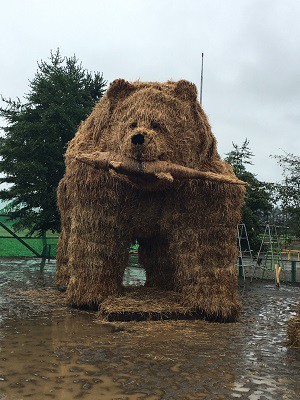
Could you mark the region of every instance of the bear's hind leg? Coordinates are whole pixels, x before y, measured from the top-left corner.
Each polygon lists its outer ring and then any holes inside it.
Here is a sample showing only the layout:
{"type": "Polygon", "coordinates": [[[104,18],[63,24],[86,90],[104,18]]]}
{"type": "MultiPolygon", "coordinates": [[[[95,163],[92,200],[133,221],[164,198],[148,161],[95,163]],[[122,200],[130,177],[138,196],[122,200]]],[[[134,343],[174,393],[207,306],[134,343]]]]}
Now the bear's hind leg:
{"type": "Polygon", "coordinates": [[[61,231],[59,236],[56,260],[56,285],[61,288],[65,289],[68,284],[70,276],[68,249],[70,233],[71,223],[70,219],[71,211],[71,206],[68,200],[67,185],[64,179],[60,182],[57,193],[58,195],[58,206],[60,214],[61,220],[61,231]]]}
{"type": "Polygon", "coordinates": [[[166,290],[172,290],[174,285],[174,269],[169,255],[167,242],[165,238],[160,236],[148,238],[147,239],[139,240],[139,261],[142,266],[146,272],[146,281],[145,286],[151,287],[155,287],[166,290]]]}

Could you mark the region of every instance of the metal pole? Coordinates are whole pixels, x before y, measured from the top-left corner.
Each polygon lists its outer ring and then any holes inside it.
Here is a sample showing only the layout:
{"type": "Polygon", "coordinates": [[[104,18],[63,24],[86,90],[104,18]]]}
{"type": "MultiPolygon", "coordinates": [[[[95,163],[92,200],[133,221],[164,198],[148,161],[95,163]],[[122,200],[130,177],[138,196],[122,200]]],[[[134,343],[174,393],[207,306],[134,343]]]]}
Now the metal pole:
{"type": "Polygon", "coordinates": [[[296,261],[292,261],[291,272],[291,282],[294,283],[296,282],[296,261]]]}
{"type": "Polygon", "coordinates": [[[204,53],[202,53],[202,57],[201,70],[201,77],[200,92],[200,105],[202,105],[202,99],[203,83],[203,65],[204,53]]]}

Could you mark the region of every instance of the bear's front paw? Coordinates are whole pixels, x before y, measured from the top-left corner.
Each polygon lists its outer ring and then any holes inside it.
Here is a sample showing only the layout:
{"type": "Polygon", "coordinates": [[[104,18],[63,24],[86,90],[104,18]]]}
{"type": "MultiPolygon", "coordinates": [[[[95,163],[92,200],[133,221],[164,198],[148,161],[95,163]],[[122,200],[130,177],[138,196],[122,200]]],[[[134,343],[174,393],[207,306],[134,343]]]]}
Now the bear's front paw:
{"type": "Polygon", "coordinates": [[[68,304],[74,307],[78,308],[98,310],[101,303],[108,297],[114,295],[114,296],[118,295],[122,292],[122,288],[115,285],[110,285],[108,288],[107,286],[93,285],[84,278],[79,278],[71,277],[68,285],[67,292],[67,300],[68,304]]]}
{"type": "Polygon", "coordinates": [[[190,308],[191,311],[206,320],[220,322],[233,322],[237,320],[241,310],[241,304],[239,300],[234,296],[229,296],[227,297],[219,293],[207,295],[206,296],[199,294],[195,297],[191,297],[192,291],[185,296],[183,300],[186,307],[190,308]]]}

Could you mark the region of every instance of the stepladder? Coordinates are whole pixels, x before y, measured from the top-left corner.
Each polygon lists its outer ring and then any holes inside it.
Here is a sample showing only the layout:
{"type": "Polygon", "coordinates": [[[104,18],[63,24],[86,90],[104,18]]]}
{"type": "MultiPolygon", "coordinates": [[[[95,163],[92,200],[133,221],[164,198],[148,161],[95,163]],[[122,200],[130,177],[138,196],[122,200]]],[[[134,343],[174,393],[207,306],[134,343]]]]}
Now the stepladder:
{"type": "Polygon", "coordinates": [[[263,280],[265,276],[266,271],[271,271],[274,275],[275,286],[280,287],[280,278],[282,271],[285,279],[284,263],[282,258],[281,243],[278,232],[279,226],[267,224],[265,227],[260,246],[257,256],[256,262],[254,265],[252,274],[251,281],[255,278],[256,273],[258,269],[261,270],[261,279],[263,280]]]}

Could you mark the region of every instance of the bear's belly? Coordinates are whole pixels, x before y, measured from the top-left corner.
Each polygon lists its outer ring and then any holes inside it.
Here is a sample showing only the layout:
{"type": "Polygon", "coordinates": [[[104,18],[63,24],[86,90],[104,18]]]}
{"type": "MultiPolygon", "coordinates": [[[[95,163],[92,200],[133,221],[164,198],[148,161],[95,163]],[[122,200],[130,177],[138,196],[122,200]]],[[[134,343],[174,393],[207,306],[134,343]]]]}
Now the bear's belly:
{"type": "Polygon", "coordinates": [[[162,194],[149,192],[147,193],[139,194],[134,197],[131,197],[130,202],[130,207],[125,207],[130,210],[127,216],[127,223],[133,236],[136,238],[145,238],[159,233],[161,229],[160,230],[161,220],[162,214],[164,213],[165,203],[162,198],[162,194]]]}

